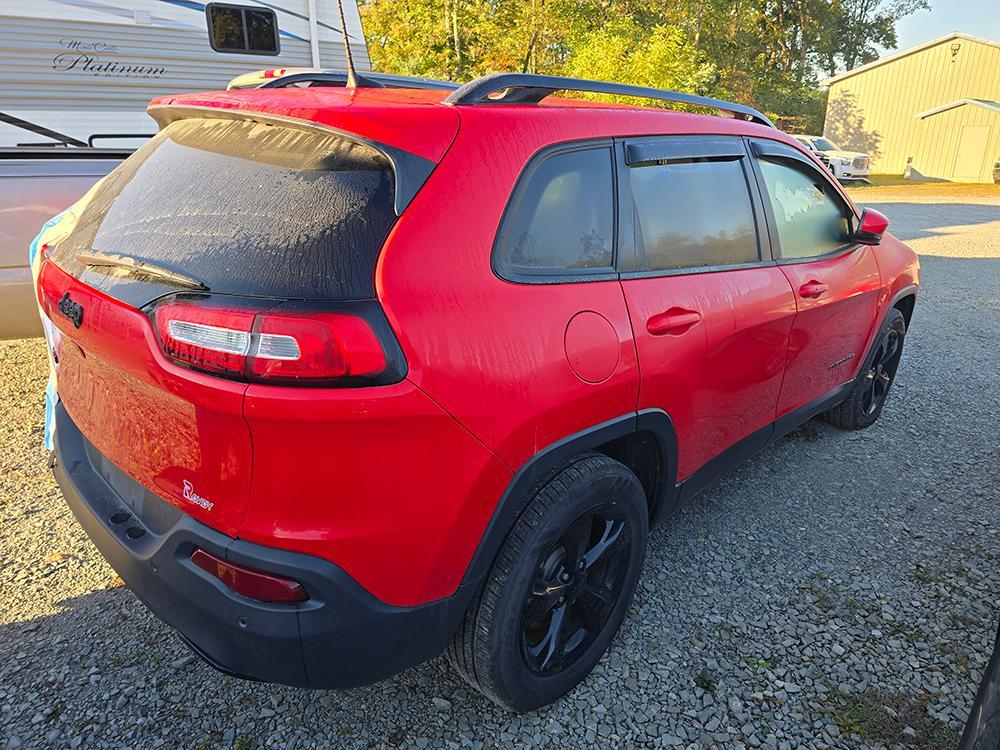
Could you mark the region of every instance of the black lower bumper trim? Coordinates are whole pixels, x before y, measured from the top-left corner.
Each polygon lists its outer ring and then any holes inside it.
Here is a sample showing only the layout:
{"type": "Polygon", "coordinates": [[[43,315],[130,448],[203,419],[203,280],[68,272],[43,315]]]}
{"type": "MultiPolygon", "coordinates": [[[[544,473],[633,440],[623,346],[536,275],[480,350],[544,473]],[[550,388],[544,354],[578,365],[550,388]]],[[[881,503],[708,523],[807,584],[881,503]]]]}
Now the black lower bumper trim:
{"type": "Polygon", "coordinates": [[[345,688],[369,684],[440,654],[457,628],[472,589],[465,584],[454,596],[416,607],[395,607],[376,599],[340,568],[320,558],[271,548],[228,537],[193,519],[119,472],[108,482],[109,471],[115,472],[80,432],[60,403],[56,413],[56,457],[54,472],[68,504],[95,545],[120,576],[156,616],[177,630],[196,652],[221,671],[245,678],[312,688],[345,688]],[[300,581],[311,595],[308,601],[294,605],[271,605],[240,596],[189,561],[195,547],[248,567],[266,570],[300,581]],[[127,483],[127,492],[118,492],[127,483]]]}

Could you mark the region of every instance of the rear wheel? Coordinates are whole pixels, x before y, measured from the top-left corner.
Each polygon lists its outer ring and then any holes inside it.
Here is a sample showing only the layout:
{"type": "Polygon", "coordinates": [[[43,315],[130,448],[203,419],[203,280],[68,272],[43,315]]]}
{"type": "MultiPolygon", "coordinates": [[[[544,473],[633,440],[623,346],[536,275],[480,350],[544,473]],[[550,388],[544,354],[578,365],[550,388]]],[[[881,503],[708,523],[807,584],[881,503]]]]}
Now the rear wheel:
{"type": "Polygon", "coordinates": [[[542,707],[568,692],[588,674],[606,650],[624,618],[635,591],[644,558],[648,532],[648,509],[641,483],[627,467],[603,455],[589,454],[556,473],[535,492],[504,544],[479,594],[470,606],[463,625],[448,651],[450,660],[464,678],[498,704],[516,712],[542,707]]]}
{"type": "Polygon", "coordinates": [[[906,328],[905,318],[898,309],[893,308],[888,314],[865,369],[860,373],[848,397],[838,405],[824,414],[824,419],[837,427],[853,430],[867,428],[877,420],[881,413],[896,373],[902,352],[906,328]]]}

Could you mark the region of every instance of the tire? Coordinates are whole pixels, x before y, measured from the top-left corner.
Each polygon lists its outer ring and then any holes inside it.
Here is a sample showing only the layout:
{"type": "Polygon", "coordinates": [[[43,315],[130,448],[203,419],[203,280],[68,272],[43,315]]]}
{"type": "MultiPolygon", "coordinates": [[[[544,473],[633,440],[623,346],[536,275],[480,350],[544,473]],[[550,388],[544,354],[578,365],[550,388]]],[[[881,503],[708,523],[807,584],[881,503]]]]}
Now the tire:
{"type": "Polygon", "coordinates": [[[469,606],[462,626],[447,651],[450,662],[469,683],[499,705],[515,712],[531,711],[555,701],[584,679],[608,648],[628,610],[636,588],[645,555],[648,533],[648,509],[645,494],[633,471],[605,455],[589,453],[545,479],[534,492],[500,550],[481,589],[469,606]]]}
{"type": "Polygon", "coordinates": [[[888,313],[867,361],[859,374],[849,395],[844,401],[823,414],[824,420],[841,429],[852,430],[864,429],[872,425],[880,416],[896,373],[902,352],[906,329],[905,319],[900,310],[894,308],[888,313]]]}

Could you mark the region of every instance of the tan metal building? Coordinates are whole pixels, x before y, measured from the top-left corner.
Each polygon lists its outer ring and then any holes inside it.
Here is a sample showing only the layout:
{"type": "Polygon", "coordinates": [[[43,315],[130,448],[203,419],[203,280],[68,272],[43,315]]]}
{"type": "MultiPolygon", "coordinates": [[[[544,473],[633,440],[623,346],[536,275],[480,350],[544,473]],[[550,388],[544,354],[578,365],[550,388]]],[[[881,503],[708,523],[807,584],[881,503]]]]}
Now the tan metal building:
{"type": "Polygon", "coordinates": [[[1000,43],[960,33],[954,33],[891,55],[824,81],[830,88],[824,135],[843,149],[869,153],[872,173],[908,174],[917,179],[939,179],[991,183],[993,166],[1000,158],[1000,72],[1000,43]]]}

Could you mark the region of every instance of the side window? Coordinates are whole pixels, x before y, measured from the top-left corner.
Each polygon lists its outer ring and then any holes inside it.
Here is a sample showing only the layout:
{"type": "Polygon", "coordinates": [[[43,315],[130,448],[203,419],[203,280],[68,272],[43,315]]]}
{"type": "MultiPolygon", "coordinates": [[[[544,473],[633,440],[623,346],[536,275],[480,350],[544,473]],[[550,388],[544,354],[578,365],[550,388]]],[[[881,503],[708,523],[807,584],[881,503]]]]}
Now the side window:
{"type": "Polygon", "coordinates": [[[754,216],[749,190],[740,159],[716,160],[697,158],[630,167],[629,177],[635,210],[637,248],[644,252],[648,270],[672,270],[686,268],[730,265],[760,260],[754,216]]]}
{"type": "Polygon", "coordinates": [[[497,260],[500,266],[519,274],[574,274],[612,271],[615,224],[614,217],[613,156],[609,146],[563,151],[546,157],[526,174],[517,188],[500,231],[497,260]]]}
{"type": "Polygon", "coordinates": [[[277,21],[275,12],[267,8],[223,4],[210,2],[206,7],[210,44],[217,52],[246,54],[277,55],[280,50],[277,21]]]}
{"type": "Polygon", "coordinates": [[[818,257],[835,251],[850,244],[851,226],[847,213],[825,190],[823,177],[812,175],[808,169],[798,169],[781,161],[762,158],[759,163],[772,207],[780,244],[782,258],[789,259],[818,257]]]}

